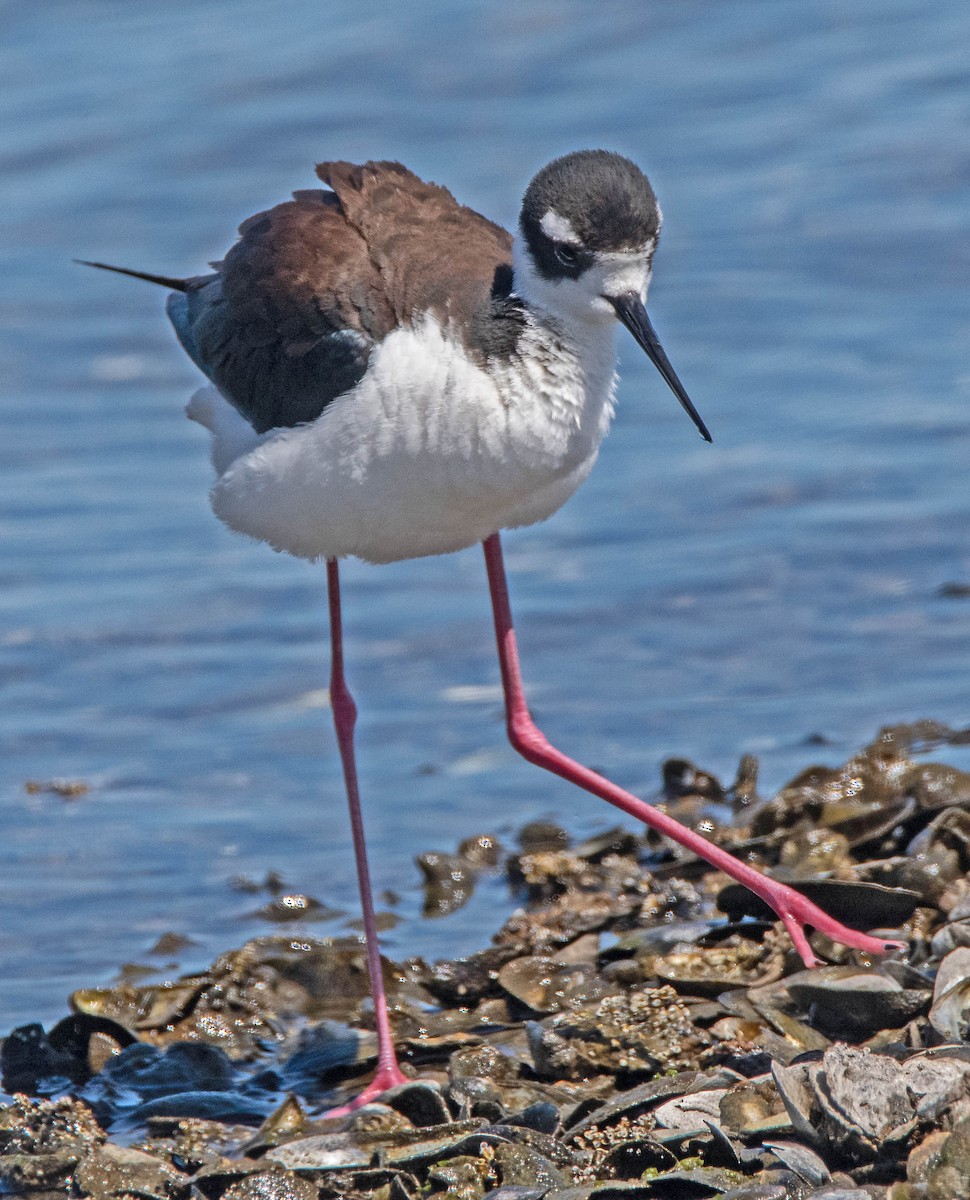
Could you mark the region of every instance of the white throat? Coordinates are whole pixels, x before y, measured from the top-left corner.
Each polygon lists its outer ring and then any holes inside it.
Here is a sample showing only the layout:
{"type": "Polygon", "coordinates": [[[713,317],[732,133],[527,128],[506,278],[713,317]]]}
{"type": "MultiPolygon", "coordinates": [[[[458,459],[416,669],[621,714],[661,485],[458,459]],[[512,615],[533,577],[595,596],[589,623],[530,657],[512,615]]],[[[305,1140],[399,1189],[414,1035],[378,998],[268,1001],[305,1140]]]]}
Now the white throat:
{"type": "Polygon", "coordinates": [[[588,299],[575,294],[578,289],[572,280],[574,295],[569,295],[561,281],[546,280],[535,268],[529,252],[517,234],[513,246],[513,292],[523,300],[539,323],[549,325],[581,353],[587,348],[607,342],[612,348],[616,323],[615,314],[605,306],[607,311],[600,313],[591,309],[588,299]]]}
{"type": "Polygon", "coordinates": [[[531,324],[514,371],[522,376],[516,385],[537,398],[547,413],[589,441],[586,453],[592,450],[590,466],[600,439],[606,434],[612,416],[616,377],[615,335],[618,322],[613,308],[603,300],[601,311],[590,303],[590,294],[570,279],[565,289],[559,281],[547,281],[535,270],[529,253],[516,237],[513,253],[513,292],[528,306],[531,324]]]}
{"type": "Polygon", "coordinates": [[[650,277],[650,246],[642,251],[621,251],[600,254],[589,268],[577,279],[563,278],[548,280],[537,269],[521,235],[516,235],[513,246],[514,292],[538,315],[547,314],[567,338],[580,346],[593,346],[608,338],[611,346],[617,322],[615,310],[606,297],[635,292],[645,303],[650,277]]]}

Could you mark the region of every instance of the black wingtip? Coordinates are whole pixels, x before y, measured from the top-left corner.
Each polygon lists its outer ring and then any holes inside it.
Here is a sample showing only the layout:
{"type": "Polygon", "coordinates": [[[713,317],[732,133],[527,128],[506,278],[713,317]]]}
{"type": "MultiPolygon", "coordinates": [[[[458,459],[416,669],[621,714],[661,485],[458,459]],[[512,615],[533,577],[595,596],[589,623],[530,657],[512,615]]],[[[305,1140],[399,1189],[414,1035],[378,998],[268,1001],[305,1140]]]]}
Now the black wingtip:
{"type": "Polygon", "coordinates": [[[89,260],[73,259],[75,263],[132,277],[165,287],[171,290],[186,292],[188,288],[186,280],[173,277],[158,275],[89,260]]]}

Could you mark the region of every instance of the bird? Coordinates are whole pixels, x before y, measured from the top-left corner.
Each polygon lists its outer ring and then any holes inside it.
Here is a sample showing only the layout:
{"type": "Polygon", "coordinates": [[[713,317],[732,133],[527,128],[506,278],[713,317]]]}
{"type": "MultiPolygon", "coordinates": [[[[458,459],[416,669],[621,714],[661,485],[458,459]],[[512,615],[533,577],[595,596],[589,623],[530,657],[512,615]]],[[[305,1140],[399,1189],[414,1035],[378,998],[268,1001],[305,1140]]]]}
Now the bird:
{"type": "Polygon", "coordinates": [[[345,676],[339,562],[349,556],[377,564],[483,546],[510,743],[525,759],[600,797],[749,887],[775,910],[807,967],[818,963],[804,929],[809,925],[847,946],[880,955],[899,945],[845,927],[795,890],[763,874],[552,746],[530,717],[520,666],[501,545],[502,531],[541,522],[563,505],[590,473],[613,416],[616,381],[616,328],[624,325],[652,362],[705,441],[713,440],[658,340],[645,305],[663,218],[652,186],[639,166],[622,154],[598,149],[570,152],[542,166],[525,189],[515,236],[395,161],[323,162],[315,170],[322,187],[308,189],[242,223],[237,241],[209,273],[180,279],[89,260],[77,261],[168,287],[167,313],[181,345],[208,381],[188,402],[186,414],[208,430],[215,476],[210,505],[227,527],[299,558],[325,562],[330,624],[331,706],[350,814],[378,1043],[377,1071],[363,1092],[328,1115],[343,1116],[406,1081],[397,1059],[382,977],[354,749],[355,704],[345,676]]]}

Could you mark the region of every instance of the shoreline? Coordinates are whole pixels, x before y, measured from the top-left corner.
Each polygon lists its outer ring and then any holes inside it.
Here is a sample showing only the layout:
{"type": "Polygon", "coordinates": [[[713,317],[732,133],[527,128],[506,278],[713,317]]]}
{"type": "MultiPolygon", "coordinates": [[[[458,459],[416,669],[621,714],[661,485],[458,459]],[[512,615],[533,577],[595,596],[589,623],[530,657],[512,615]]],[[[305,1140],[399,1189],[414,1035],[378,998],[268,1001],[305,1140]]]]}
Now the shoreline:
{"type": "Polygon", "coordinates": [[[424,855],[427,907],[460,906],[482,870],[503,870],[522,904],[479,952],[454,961],[384,961],[400,1061],[414,1081],[347,1119],[321,1115],[361,1089],[374,1062],[363,948],[357,937],[316,938],[301,920],[221,955],[206,970],[158,983],[80,989],[71,998],[72,1013],[48,1029],[23,1024],[4,1039],[0,1059],[9,1103],[0,1108],[0,1175],[6,1194],[177,1197],[222,1199],[448,1196],[448,1200],[573,1200],[721,1195],[762,1200],[843,1194],[902,1200],[961,1195],[944,1181],[970,1174],[970,775],[923,755],[969,739],[930,721],[887,729],[839,768],[807,767],[771,798],[758,797],[756,762],[747,758],[730,784],[677,759],[665,765],[666,810],[795,887],[850,925],[906,940],[909,951],[878,962],[813,935],[812,946],[830,965],[805,971],[781,926],[766,919],[755,898],[691,856],[618,828],[572,846],[563,829],[541,822],[521,830],[518,850],[507,854],[487,837],[470,838],[455,855],[424,855]]]}

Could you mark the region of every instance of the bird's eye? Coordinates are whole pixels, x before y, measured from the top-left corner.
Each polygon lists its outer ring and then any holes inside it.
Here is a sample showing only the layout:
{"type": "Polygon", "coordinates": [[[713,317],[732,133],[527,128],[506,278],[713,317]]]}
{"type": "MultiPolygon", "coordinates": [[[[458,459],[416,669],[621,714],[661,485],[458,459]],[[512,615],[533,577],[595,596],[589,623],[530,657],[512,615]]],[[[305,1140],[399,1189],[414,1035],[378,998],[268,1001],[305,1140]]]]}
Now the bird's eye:
{"type": "Polygon", "coordinates": [[[569,244],[561,242],[556,242],[553,248],[555,256],[560,263],[567,267],[573,267],[577,264],[579,257],[579,252],[577,248],[569,244]]]}

